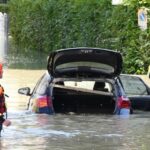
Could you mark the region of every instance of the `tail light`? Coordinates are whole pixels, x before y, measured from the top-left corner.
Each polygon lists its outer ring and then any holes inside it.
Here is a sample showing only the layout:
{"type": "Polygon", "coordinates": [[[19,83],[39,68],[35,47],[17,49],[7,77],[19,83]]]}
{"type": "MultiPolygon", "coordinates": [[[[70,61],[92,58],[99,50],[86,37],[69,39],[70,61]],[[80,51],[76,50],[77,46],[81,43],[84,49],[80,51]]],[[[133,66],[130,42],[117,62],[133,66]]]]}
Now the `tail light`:
{"type": "Polygon", "coordinates": [[[119,108],[126,108],[130,109],[131,105],[130,100],[126,97],[121,96],[121,97],[118,98],[118,100],[117,104],[119,108]]]}
{"type": "Polygon", "coordinates": [[[55,113],[54,112],[53,106],[52,99],[50,96],[45,95],[44,96],[40,96],[36,99],[34,101],[32,108],[33,112],[40,113],[51,114],[55,113]]]}

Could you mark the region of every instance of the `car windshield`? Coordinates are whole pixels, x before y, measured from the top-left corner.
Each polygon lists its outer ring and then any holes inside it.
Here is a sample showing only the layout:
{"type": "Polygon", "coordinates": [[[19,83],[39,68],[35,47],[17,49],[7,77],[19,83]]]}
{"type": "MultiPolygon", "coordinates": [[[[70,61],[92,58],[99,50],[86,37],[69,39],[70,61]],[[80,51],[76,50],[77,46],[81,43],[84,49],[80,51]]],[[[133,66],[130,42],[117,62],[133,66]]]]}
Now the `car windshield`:
{"type": "Polygon", "coordinates": [[[125,92],[127,95],[148,95],[147,89],[145,85],[140,78],[139,78],[135,76],[131,76],[121,75],[120,78],[122,82],[125,92]]]}
{"type": "Polygon", "coordinates": [[[74,68],[83,67],[87,67],[92,69],[93,68],[100,69],[102,71],[109,73],[113,73],[114,72],[114,68],[112,66],[100,63],[94,62],[81,61],[79,62],[72,62],[61,64],[57,66],[56,65],[56,70],[64,69],[69,68],[74,68]]]}

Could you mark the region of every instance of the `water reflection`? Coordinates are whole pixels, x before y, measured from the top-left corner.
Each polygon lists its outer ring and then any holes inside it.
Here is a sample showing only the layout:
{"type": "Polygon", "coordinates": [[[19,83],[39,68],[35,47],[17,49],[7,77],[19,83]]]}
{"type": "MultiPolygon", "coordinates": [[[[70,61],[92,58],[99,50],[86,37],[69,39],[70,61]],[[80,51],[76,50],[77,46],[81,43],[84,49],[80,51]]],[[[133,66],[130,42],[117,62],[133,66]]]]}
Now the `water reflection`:
{"type": "Polygon", "coordinates": [[[149,150],[150,130],[150,112],[137,112],[133,115],[126,118],[122,118],[119,116],[100,114],[102,115],[92,115],[88,114],[74,115],[76,114],[68,115],[59,114],[48,116],[50,115],[38,114],[34,114],[26,110],[26,105],[28,97],[19,95],[17,91],[19,87],[24,87],[28,86],[33,88],[38,79],[45,71],[43,70],[16,70],[4,69],[4,79],[0,82],[4,85],[6,93],[11,97],[7,99],[8,109],[8,116],[12,123],[11,127],[4,127],[4,131],[0,140],[0,150],[32,150],[39,149],[48,150],[52,149],[57,150],[113,150],[126,150],[149,150]]]}
{"type": "Polygon", "coordinates": [[[42,68],[46,69],[47,62],[47,58],[48,54],[43,53],[39,52],[39,53],[35,51],[35,53],[33,50],[32,54],[32,56],[30,52],[24,52],[17,50],[19,51],[16,51],[9,53],[8,57],[10,61],[7,62],[7,66],[10,68],[21,69],[33,69],[31,70],[40,69],[44,69],[42,68]]]}

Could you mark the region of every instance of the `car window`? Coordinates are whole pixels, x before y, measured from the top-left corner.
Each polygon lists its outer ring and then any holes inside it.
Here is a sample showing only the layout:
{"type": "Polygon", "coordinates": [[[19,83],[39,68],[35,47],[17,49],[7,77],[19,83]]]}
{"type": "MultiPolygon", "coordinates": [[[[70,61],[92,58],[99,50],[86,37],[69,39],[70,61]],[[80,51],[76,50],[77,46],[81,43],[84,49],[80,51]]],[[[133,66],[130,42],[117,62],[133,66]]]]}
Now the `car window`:
{"type": "Polygon", "coordinates": [[[49,85],[50,79],[51,79],[48,73],[47,73],[45,74],[44,74],[38,83],[38,84],[34,90],[34,94],[43,95],[46,93],[47,88],[49,85]]]}
{"type": "Polygon", "coordinates": [[[140,78],[135,76],[131,76],[121,75],[120,78],[124,88],[126,94],[129,95],[148,95],[147,88],[140,78]]]}
{"type": "MultiPolygon", "coordinates": [[[[74,87],[86,89],[93,90],[97,90],[99,89],[94,89],[96,82],[94,81],[79,81],[81,82],[73,81],[65,81],[64,84],[66,86],[74,87]]],[[[112,85],[110,83],[104,82],[105,83],[104,88],[102,91],[109,92],[113,91],[112,90],[112,85]]],[[[99,91],[101,91],[100,88],[99,91]]]]}
{"type": "Polygon", "coordinates": [[[100,69],[109,73],[113,73],[114,72],[114,68],[112,66],[105,64],[95,62],[81,61],[79,62],[72,62],[61,64],[57,66],[56,67],[56,71],[57,71],[61,70],[59,69],[70,68],[85,67],[95,68],[100,69]]]}

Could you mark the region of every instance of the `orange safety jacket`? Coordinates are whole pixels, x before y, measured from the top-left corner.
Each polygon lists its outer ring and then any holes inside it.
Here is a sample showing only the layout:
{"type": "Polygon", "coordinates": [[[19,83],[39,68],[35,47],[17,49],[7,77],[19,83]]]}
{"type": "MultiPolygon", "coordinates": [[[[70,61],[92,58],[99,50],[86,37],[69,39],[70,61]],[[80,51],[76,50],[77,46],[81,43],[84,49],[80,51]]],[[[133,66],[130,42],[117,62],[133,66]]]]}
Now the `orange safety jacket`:
{"type": "Polygon", "coordinates": [[[0,84],[0,113],[1,115],[6,112],[6,108],[5,99],[4,93],[4,89],[0,84]]]}

